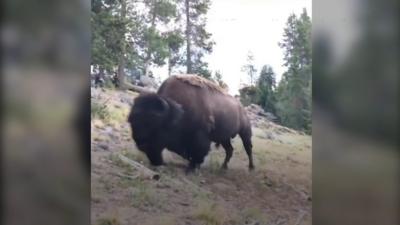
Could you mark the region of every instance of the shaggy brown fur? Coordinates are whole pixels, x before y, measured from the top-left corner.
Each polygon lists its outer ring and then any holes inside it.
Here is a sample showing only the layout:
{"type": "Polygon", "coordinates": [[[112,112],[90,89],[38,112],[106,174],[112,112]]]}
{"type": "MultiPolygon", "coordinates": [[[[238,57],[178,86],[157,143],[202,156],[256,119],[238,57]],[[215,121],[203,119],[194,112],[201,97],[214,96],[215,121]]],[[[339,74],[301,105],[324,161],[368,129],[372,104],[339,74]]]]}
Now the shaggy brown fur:
{"type": "Polygon", "coordinates": [[[162,152],[165,148],[178,154],[189,161],[188,172],[201,165],[210,149],[211,141],[222,145],[226,152],[223,168],[227,168],[227,164],[232,156],[233,150],[230,140],[238,134],[242,138],[243,145],[249,158],[249,168],[254,169],[252,154],[251,131],[251,125],[245,111],[239,101],[227,94],[217,85],[201,77],[194,75],[171,76],[163,82],[157,93],[142,95],[135,99],[135,103],[128,119],[131,125],[132,131],[132,136],[135,141],[138,148],[145,153],[153,165],[159,165],[163,164],[162,152]]]}
{"type": "Polygon", "coordinates": [[[202,88],[207,88],[210,90],[219,92],[225,95],[228,95],[225,90],[218,85],[207,79],[197,75],[193,74],[181,74],[183,75],[179,75],[173,76],[177,79],[193,86],[196,86],[202,88]]]}

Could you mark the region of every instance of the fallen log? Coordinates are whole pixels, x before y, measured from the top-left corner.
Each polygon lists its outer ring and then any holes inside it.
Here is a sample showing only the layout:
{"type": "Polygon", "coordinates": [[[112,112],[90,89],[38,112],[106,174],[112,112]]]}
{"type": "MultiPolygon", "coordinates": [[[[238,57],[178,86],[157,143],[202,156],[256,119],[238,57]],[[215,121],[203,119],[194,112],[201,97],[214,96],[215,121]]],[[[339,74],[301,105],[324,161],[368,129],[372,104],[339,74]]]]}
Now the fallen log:
{"type": "Polygon", "coordinates": [[[121,161],[133,167],[138,171],[140,175],[139,176],[146,179],[158,180],[160,179],[160,175],[156,172],[148,168],[141,164],[126,157],[121,154],[118,154],[119,157],[121,161]]]}
{"type": "Polygon", "coordinates": [[[112,175],[114,175],[118,176],[122,178],[124,178],[132,180],[137,180],[135,179],[139,178],[139,175],[132,176],[121,173],[111,172],[112,175]]]}
{"type": "Polygon", "coordinates": [[[156,91],[153,91],[147,88],[135,85],[125,82],[122,85],[122,89],[128,90],[140,93],[153,93],[156,91]]]}

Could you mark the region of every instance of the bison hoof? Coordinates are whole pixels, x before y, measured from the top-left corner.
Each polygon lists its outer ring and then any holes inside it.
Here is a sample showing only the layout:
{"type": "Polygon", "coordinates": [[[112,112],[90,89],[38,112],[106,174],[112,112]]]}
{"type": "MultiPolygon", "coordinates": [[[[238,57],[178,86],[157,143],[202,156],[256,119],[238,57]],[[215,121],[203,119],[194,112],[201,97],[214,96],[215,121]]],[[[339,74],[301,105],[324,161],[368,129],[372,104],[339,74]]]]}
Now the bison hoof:
{"type": "Polygon", "coordinates": [[[188,167],[188,169],[187,167],[185,171],[186,175],[191,174],[193,174],[196,170],[196,168],[190,167],[188,167]]]}
{"type": "Polygon", "coordinates": [[[249,165],[249,169],[250,171],[254,171],[255,168],[254,165],[249,165]]]}
{"type": "Polygon", "coordinates": [[[191,174],[196,172],[199,171],[200,167],[200,165],[198,164],[190,164],[187,168],[185,172],[187,173],[185,174],[191,174]]]}
{"type": "Polygon", "coordinates": [[[227,164],[223,164],[221,167],[221,169],[225,170],[229,169],[228,168],[227,164]]]}

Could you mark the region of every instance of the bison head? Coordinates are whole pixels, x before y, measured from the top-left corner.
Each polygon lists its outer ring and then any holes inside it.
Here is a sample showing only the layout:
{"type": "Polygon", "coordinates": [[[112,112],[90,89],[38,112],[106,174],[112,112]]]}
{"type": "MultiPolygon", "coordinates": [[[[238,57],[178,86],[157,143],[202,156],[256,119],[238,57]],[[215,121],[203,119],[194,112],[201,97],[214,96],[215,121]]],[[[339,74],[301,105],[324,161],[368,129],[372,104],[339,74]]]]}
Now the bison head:
{"type": "Polygon", "coordinates": [[[130,123],[132,131],[132,136],[139,150],[145,153],[152,164],[157,166],[163,164],[162,151],[167,145],[170,140],[178,130],[180,120],[183,114],[183,110],[180,105],[173,101],[162,97],[156,94],[145,94],[136,98],[127,121],[130,123]]]}

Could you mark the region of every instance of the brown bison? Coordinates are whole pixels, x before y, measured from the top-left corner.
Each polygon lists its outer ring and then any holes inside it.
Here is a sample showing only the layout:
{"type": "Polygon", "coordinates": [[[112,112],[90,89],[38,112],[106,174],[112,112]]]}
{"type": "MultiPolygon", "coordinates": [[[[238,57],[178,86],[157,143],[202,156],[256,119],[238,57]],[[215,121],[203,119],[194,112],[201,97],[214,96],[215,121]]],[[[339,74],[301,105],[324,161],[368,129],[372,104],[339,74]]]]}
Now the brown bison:
{"type": "Polygon", "coordinates": [[[251,137],[252,135],[250,123],[245,111],[239,101],[227,94],[215,84],[205,79],[195,75],[182,75],[180,76],[173,76],[164,81],[157,93],[147,94],[143,94],[136,98],[128,119],[132,129],[132,136],[138,148],[147,155],[152,165],[159,165],[163,164],[162,152],[164,148],[176,153],[189,161],[188,171],[192,170],[200,166],[210,149],[211,141],[223,146],[226,152],[225,160],[222,167],[226,169],[233,152],[231,141],[238,133],[241,138],[249,160],[249,168],[253,170],[252,148],[251,137]]]}

